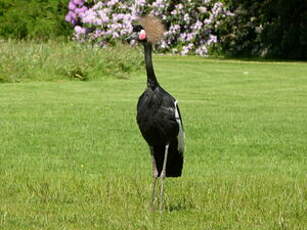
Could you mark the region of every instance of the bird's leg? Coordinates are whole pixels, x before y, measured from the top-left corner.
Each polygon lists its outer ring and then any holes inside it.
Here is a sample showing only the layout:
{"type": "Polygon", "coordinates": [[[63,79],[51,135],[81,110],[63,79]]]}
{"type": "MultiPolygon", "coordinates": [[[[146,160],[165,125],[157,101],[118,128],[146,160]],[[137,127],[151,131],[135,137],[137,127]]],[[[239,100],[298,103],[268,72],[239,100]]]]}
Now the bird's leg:
{"type": "Polygon", "coordinates": [[[155,209],[156,192],[156,187],[157,177],[153,177],[152,188],[152,197],[151,206],[151,210],[154,211],[155,209]]]}
{"type": "Polygon", "coordinates": [[[154,209],[154,203],[156,199],[156,184],[158,176],[158,171],[155,158],[154,157],[153,151],[153,147],[150,147],[151,154],[152,158],[152,173],[153,177],[152,188],[152,196],[151,207],[153,211],[154,209]]]}
{"type": "Polygon", "coordinates": [[[166,176],[166,169],[168,153],[169,144],[168,143],[165,147],[165,151],[163,165],[162,171],[160,176],[161,180],[161,184],[160,197],[160,211],[162,211],[163,205],[163,196],[164,190],[163,192],[164,188],[164,180],[166,176]]]}

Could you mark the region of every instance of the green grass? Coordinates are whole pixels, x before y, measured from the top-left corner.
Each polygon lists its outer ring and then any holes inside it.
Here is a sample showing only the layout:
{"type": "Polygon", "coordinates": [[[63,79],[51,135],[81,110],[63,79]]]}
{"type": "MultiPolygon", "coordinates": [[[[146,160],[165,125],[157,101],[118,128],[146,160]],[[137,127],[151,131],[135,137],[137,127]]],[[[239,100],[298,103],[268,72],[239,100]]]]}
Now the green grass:
{"type": "Polygon", "coordinates": [[[151,162],[148,148],[138,130],[135,120],[137,99],[145,87],[145,77],[143,73],[136,74],[129,80],[118,80],[110,78],[100,81],[35,82],[0,85],[0,229],[141,229],[250,230],[301,230],[306,229],[307,199],[307,115],[307,63],[265,62],[253,62],[182,57],[155,56],[156,71],[161,84],[179,100],[186,130],[186,152],[183,178],[166,180],[166,207],[162,215],[149,211],[151,191],[151,162]]]}

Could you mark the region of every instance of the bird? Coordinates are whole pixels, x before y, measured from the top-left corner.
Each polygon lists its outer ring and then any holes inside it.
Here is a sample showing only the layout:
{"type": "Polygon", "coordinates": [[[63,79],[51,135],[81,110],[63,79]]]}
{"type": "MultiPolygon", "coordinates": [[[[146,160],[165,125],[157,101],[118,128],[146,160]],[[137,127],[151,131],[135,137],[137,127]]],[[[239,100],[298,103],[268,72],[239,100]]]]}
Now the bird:
{"type": "Polygon", "coordinates": [[[138,19],[138,24],[133,26],[133,31],[136,32],[138,42],[142,44],[144,48],[144,53],[145,65],[147,76],[147,82],[145,90],[138,99],[136,120],[140,131],[142,135],[149,147],[152,160],[152,174],[153,178],[152,189],[152,207],[157,198],[156,195],[156,187],[157,179],[160,178],[160,211],[163,207],[164,179],[167,177],[180,177],[182,174],[184,159],[184,128],[177,100],[172,95],[162,88],[156,77],[152,61],[152,55],[153,45],[160,41],[165,31],[164,27],[160,20],[154,16],[148,15],[138,19]]]}

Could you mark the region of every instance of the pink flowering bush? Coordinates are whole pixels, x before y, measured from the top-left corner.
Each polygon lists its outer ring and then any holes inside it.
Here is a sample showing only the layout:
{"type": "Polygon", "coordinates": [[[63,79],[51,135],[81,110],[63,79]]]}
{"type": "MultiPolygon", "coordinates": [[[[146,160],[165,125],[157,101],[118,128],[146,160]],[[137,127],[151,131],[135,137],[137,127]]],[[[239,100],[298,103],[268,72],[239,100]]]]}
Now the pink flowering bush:
{"type": "MultiPolygon", "coordinates": [[[[70,0],[68,7],[69,11],[65,19],[74,26],[74,38],[80,41],[89,41],[103,45],[112,44],[116,39],[124,40],[132,34],[132,25],[139,16],[151,14],[161,18],[167,29],[165,33],[165,37],[156,47],[163,52],[170,51],[173,53],[178,53],[182,55],[193,54],[204,56],[208,55],[208,51],[212,46],[218,42],[217,32],[219,27],[227,17],[231,17],[233,14],[225,8],[222,2],[215,0],[189,0],[176,2],[169,0],[125,0],[106,0],[102,1],[98,0],[70,0]]],[[[132,39],[131,44],[136,43],[132,39]]]]}

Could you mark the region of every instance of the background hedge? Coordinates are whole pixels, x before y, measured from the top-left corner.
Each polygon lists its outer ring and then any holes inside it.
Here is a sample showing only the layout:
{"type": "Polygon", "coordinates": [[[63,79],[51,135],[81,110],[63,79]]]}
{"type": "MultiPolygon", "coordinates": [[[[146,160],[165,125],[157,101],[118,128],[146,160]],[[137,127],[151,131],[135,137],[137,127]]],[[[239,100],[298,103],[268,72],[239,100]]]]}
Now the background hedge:
{"type": "MultiPolygon", "coordinates": [[[[226,5],[236,16],[229,17],[218,32],[219,42],[219,51],[222,55],[239,56],[259,56],[273,58],[302,59],[307,59],[307,0],[222,0],[226,5]]],[[[67,10],[68,0],[0,0],[0,37],[4,38],[25,39],[34,39],[45,40],[71,37],[72,32],[72,27],[64,19],[67,10]]]]}

